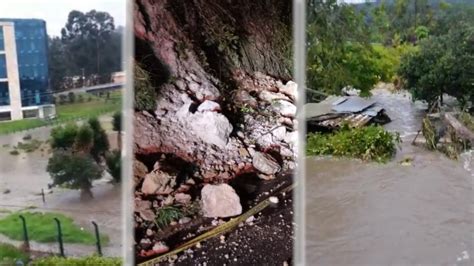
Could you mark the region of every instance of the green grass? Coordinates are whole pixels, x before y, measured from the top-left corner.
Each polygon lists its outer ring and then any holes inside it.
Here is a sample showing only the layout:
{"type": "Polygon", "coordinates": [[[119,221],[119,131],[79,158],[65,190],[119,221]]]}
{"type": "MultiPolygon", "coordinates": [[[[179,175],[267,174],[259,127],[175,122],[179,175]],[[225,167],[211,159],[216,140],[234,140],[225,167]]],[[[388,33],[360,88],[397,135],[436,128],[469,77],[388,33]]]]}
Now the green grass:
{"type": "Polygon", "coordinates": [[[61,266],[65,265],[70,266],[87,266],[91,265],[104,266],[118,266],[123,264],[123,263],[121,258],[112,258],[93,256],[78,258],[72,258],[52,257],[44,258],[33,261],[30,265],[35,266],[61,266]]]}
{"type": "Polygon", "coordinates": [[[24,261],[22,262],[26,263],[28,259],[28,255],[14,246],[13,245],[0,243],[0,265],[15,265],[14,263],[19,260],[24,261]]]}
{"type": "Polygon", "coordinates": [[[0,122],[0,135],[26,130],[49,125],[61,124],[69,121],[85,119],[92,117],[96,117],[102,114],[115,112],[121,109],[121,91],[115,91],[110,94],[110,98],[106,102],[105,98],[99,98],[91,95],[92,101],[77,102],[70,104],[56,105],[57,118],[52,121],[48,121],[40,119],[25,119],[16,121],[0,122]]]}
{"type": "MultiPolygon", "coordinates": [[[[33,241],[42,242],[57,242],[57,229],[56,224],[53,218],[56,217],[61,221],[61,225],[63,236],[63,241],[66,243],[76,243],[90,245],[94,245],[96,241],[95,236],[92,231],[82,230],[79,226],[74,223],[72,219],[62,214],[56,213],[23,212],[22,212],[15,212],[0,220],[0,233],[14,240],[23,240],[23,233],[21,219],[17,216],[21,214],[25,217],[27,225],[29,239],[33,241]]],[[[105,245],[109,240],[107,236],[101,234],[101,243],[105,245]]]]}

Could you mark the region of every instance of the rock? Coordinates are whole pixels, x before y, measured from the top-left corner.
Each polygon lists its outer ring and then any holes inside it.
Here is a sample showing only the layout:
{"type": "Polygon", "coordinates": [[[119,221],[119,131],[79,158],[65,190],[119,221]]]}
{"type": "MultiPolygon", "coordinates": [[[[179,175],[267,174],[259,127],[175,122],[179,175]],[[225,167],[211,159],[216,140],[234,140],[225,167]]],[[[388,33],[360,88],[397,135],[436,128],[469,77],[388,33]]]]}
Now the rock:
{"type": "Polygon", "coordinates": [[[264,90],[265,91],[260,92],[259,97],[260,99],[269,103],[271,103],[277,100],[289,100],[289,98],[283,94],[279,93],[276,93],[264,90]]]}
{"type": "Polygon", "coordinates": [[[264,174],[269,175],[273,175],[280,171],[282,169],[281,168],[277,161],[272,157],[270,155],[259,152],[255,152],[253,156],[253,160],[252,162],[254,167],[259,171],[264,174]]]}
{"type": "Polygon", "coordinates": [[[273,196],[272,195],[269,199],[270,202],[274,204],[276,204],[280,201],[279,200],[277,197],[273,196]]]}
{"type": "Polygon", "coordinates": [[[211,112],[220,112],[221,110],[221,109],[220,105],[216,102],[208,100],[203,101],[198,107],[197,111],[200,112],[210,111],[211,112]]]}
{"type": "Polygon", "coordinates": [[[265,180],[270,180],[275,179],[275,176],[273,175],[267,175],[260,173],[257,174],[257,175],[260,179],[265,180]]]}
{"type": "Polygon", "coordinates": [[[272,105],[275,110],[281,115],[287,117],[295,117],[296,113],[296,106],[293,104],[287,101],[283,100],[277,100],[272,105]]]}
{"type": "Polygon", "coordinates": [[[282,126],[276,128],[270,133],[273,135],[274,139],[279,141],[284,139],[286,135],[287,131],[286,132],[286,127],[282,126]]]}
{"type": "Polygon", "coordinates": [[[160,170],[154,170],[145,176],[145,179],[142,185],[141,190],[144,194],[160,194],[165,195],[170,194],[173,190],[173,188],[176,184],[176,177],[169,174],[160,170]]]}
{"type": "Polygon", "coordinates": [[[233,128],[228,119],[223,115],[219,113],[211,112],[205,112],[201,113],[197,112],[191,118],[189,122],[191,128],[196,135],[203,141],[209,144],[213,144],[221,148],[225,147],[228,141],[230,133],[232,132],[233,128]]]}
{"type": "Polygon", "coordinates": [[[296,83],[292,81],[288,81],[285,86],[279,86],[279,91],[284,94],[291,98],[293,100],[295,100],[297,96],[297,83],[296,83]]]}
{"type": "Polygon", "coordinates": [[[169,247],[165,245],[165,243],[160,241],[160,242],[155,243],[153,246],[152,250],[157,254],[161,254],[166,252],[169,251],[169,247]]]}
{"type": "Polygon", "coordinates": [[[187,217],[182,217],[184,218],[180,218],[178,222],[180,224],[185,224],[190,222],[191,220],[191,218],[187,217]]]}
{"type": "Polygon", "coordinates": [[[191,201],[191,196],[187,194],[183,193],[177,193],[175,196],[175,198],[176,202],[180,203],[184,205],[188,205],[191,201]]]}
{"type": "Polygon", "coordinates": [[[258,104],[258,101],[246,91],[244,90],[239,90],[236,94],[236,101],[246,105],[249,107],[253,108],[257,108],[258,104]]]}
{"type": "Polygon", "coordinates": [[[142,218],[147,221],[154,221],[156,217],[155,213],[150,209],[143,209],[145,210],[141,210],[139,213],[142,218]]]}
{"type": "Polygon", "coordinates": [[[253,216],[248,217],[245,222],[248,223],[250,223],[254,221],[255,219],[256,218],[252,215],[253,216]]]}
{"type": "Polygon", "coordinates": [[[153,230],[149,229],[146,230],[146,235],[148,236],[152,236],[154,234],[153,230]]]}
{"type": "Polygon", "coordinates": [[[242,214],[242,207],[240,203],[240,199],[233,188],[229,184],[224,184],[214,185],[208,184],[203,187],[201,192],[202,206],[202,210],[205,217],[230,217],[242,214]]]}
{"type": "Polygon", "coordinates": [[[139,183],[140,180],[143,179],[148,172],[148,170],[146,166],[141,162],[135,159],[134,161],[133,159],[133,170],[134,180],[135,184],[139,183]]]}
{"type": "Polygon", "coordinates": [[[281,148],[280,146],[280,155],[284,157],[288,157],[294,159],[295,159],[294,156],[294,152],[292,150],[282,146],[281,148]]]}
{"type": "Polygon", "coordinates": [[[8,194],[12,191],[9,189],[5,189],[3,192],[3,194],[8,194]]]}

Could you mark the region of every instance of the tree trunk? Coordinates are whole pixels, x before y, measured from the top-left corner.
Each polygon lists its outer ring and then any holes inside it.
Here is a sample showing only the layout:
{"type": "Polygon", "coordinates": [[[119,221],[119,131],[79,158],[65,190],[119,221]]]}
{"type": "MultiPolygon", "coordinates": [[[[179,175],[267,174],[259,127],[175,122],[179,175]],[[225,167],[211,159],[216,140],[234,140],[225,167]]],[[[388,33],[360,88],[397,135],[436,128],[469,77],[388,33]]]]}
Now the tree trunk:
{"type": "Polygon", "coordinates": [[[294,129],[296,125],[294,100],[296,95],[296,86],[292,83],[284,84],[291,79],[291,1],[275,0],[260,1],[246,0],[231,1],[227,0],[208,1],[200,0],[155,1],[147,0],[137,0],[134,7],[136,60],[150,73],[158,94],[156,99],[157,107],[153,112],[139,111],[135,113],[134,151],[137,158],[152,168],[155,162],[164,157],[178,159],[193,169],[193,174],[203,178],[205,182],[227,180],[244,173],[257,173],[263,178],[270,178],[279,172],[294,168],[295,134],[294,129]],[[253,157],[261,158],[262,153],[271,161],[264,166],[253,157]]]}
{"type": "Polygon", "coordinates": [[[88,185],[84,185],[81,189],[81,194],[80,196],[81,200],[88,200],[93,198],[93,194],[91,190],[91,186],[90,184],[88,185]]]}

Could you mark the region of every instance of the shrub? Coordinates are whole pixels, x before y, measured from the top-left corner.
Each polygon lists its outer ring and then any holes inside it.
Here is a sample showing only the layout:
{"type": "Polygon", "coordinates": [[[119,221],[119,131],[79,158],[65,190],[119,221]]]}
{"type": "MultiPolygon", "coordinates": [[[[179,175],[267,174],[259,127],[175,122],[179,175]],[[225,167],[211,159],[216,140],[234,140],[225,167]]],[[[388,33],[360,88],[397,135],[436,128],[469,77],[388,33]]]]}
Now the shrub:
{"type": "Polygon", "coordinates": [[[119,183],[121,180],[121,152],[118,150],[114,150],[108,153],[107,153],[105,157],[105,161],[107,166],[107,170],[111,176],[112,176],[115,183],[119,183]]]}
{"type": "Polygon", "coordinates": [[[352,129],[347,126],[343,126],[340,130],[334,133],[327,134],[317,133],[312,133],[308,134],[306,151],[308,155],[331,155],[345,157],[350,157],[359,158],[365,160],[371,160],[381,162],[385,162],[391,158],[395,153],[397,144],[401,141],[398,133],[390,133],[386,131],[380,126],[371,126],[360,128],[356,128],[352,129]]]}
{"type": "Polygon", "coordinates": [[[77,134],[78,128],[76,124],[72,123],[71,123],[64,126],[60,126],[52,129],[51,134],[51,144],[52,148],[57,149],[67,149],[73,146],[77,134]]]}
{"type": "Polygon", "coordinates": [[[170,223],[175,220],[177,220],[183,217],[184,217],[184,213],[179,208],[172,206],[166,206],[159,209],[155,220],[156,224],[158,228],[162,229],[168,225],[170,223]]]}
{"type": "Polygon", "coordinates": [[[59,97],[59,104],[61,105],[66,103],[67,101],[67,96],[63,94],[60,94],[59,97]]]}
{"type": "Polygon", "coordinates": [[[68,95],[68,99],[70,103],[74,103],[75,101],[75,97],[76,97],[74,93],[73,92],[69,92],[68,95]]]}
{"type": "Polygon", "coordinates": [[[77,102],[81,103],[84,102],[84,96],[81,94],[79,94],[77,98],[77,102]]]}

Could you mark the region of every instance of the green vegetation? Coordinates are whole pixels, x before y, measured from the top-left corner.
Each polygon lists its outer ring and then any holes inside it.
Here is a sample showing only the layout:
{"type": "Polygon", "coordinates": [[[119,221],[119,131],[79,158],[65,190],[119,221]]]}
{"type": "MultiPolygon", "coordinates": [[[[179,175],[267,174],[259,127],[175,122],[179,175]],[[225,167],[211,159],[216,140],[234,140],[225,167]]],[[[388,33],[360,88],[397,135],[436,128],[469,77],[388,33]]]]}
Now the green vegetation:
{"type": "Polygon", "coordinates": [[[404,57],[399,72],[406,82],[407,89],[411,89],[414,99],[425,100],[430,103],[434,103],[439,99],[443,100],[442,95],[447,94],[456,97],[464,108],[469,102],[474,102],[474,82],[472,69],[474,69],[474,23],[471,25],[460,25],[443,35],[430,37],[421,41],[419,51],[404,57]]]}
{"type": "Polygon", "coordinates": [[[179,208],[172,206],[166,206],[159,209],[155,220],[156,224],[159,228],[163,228],[173,221],[176,221],[183,217],[184,217],[184,213],[179,208]]]}
{"type": "Polygon", "coordinates": [[[25,263],[28,261],[28,255],[14,246],[9,244],[0,243],[0,265],[15,265],[15,262],[19,261],[19,260],[25,263]]]}
{"type": "Polygon", "coordinates": [[[72,104],[56,105],[57,118],[53,120],[31,119],[25,119],[16,121],[0,122],[0,135],[31,129],[44,126],[62,124],[66,122],[85,119],[92,117],[97,117],[100,115],[117,111],[121,109],[121,92],[115,92],[111,94],[111,99],[107,100],[92,96],[92,100],[87,102],[77,102],[72,104]]]}
{"type": "Polygon", "coordinates": [[[26,152],[32,152],[40,148],[40,147],[43,143],[44,142],[34,139],[29,140],[31,141],[23,142],[18,142],[18,144],[13,148],[17,150],[22,150],[26,152]]]}
{"type": "Polygon", "coordinates": [[[108,173],[112,176],[115,183],[120,183],[121,179],[121,154],[120,150],[114,150],[112,151],[107,153],[105,157],[105,160],[107,168],[108,173]]]}
{"type": "Polygon", "coordinates": [[[93,256],[88,256],[90,257],[74,258],[52,257],[43,258],[36,260],[31,263],[32,266],[61,266],[65,265],[70,266],[88,266],[92,265],[103,266],[119,266],[123,265],[122,258],[112,258],[93,256]]]}
{"type": "Polygon", "coordinates": [[[345,157],[350,157],[362,159],[367,161],[371,160],[379,162],[385,162],[391,158],[396,152],[397,145],[400,141],[400,138],[398,134],[389,133],[379,126],[371,126],[360,128],[350,128],[345,126],[340,130],[332,134],[312,133],[308,134],[306,150],[308,155],[331,155],[345,157]]]}
{"type": "Polygon", "coordinates": [[[54,128],[51,133],[51,145],[53,149],[53,154],[49,161],[46,169],[53,179],[53,184],[81,190],[81,197],[86,198],[92,198],[92,193],[91,189],[93,181],[102,177],[103,170],[101,164],[109,148],[108,140],[105,132],[96,118],[91,118],[88,122],[79,127],[75,124],[70,124],[54,128]]]}
{"type": "MultiPolygon", "coordinates": [[[[57,218],[61,221],[61,225],[63,234],[63,239],[65,243],[77,243],[91,245],[95,245],[95,236],[93,233],[81,228],[75,224],[72,219],[62,214],[58,213],[21,212],[15,212],[17,213],[12,213],[0,220],[0,233],[14,240],[23,240],[23,232],[21,220],[17,215],[21,214],[26,218],[29,239],[34,241],[41,242],[53,242],[57,241],[57,231],[56,224],[53,218],[57,218]]],[[[101,240],[104,244],[109,241],[107,236],[102,235],[101,240]]]]}
{"type": "Polygon", "coordinates": [[[137,61],[134,66],[134,76],[135,98],[135,109],[140,110],[152,110],[156,109],[156,100],[157,94],[154,86],[151,79],[150,73],[145,70],[137,61]]]}

